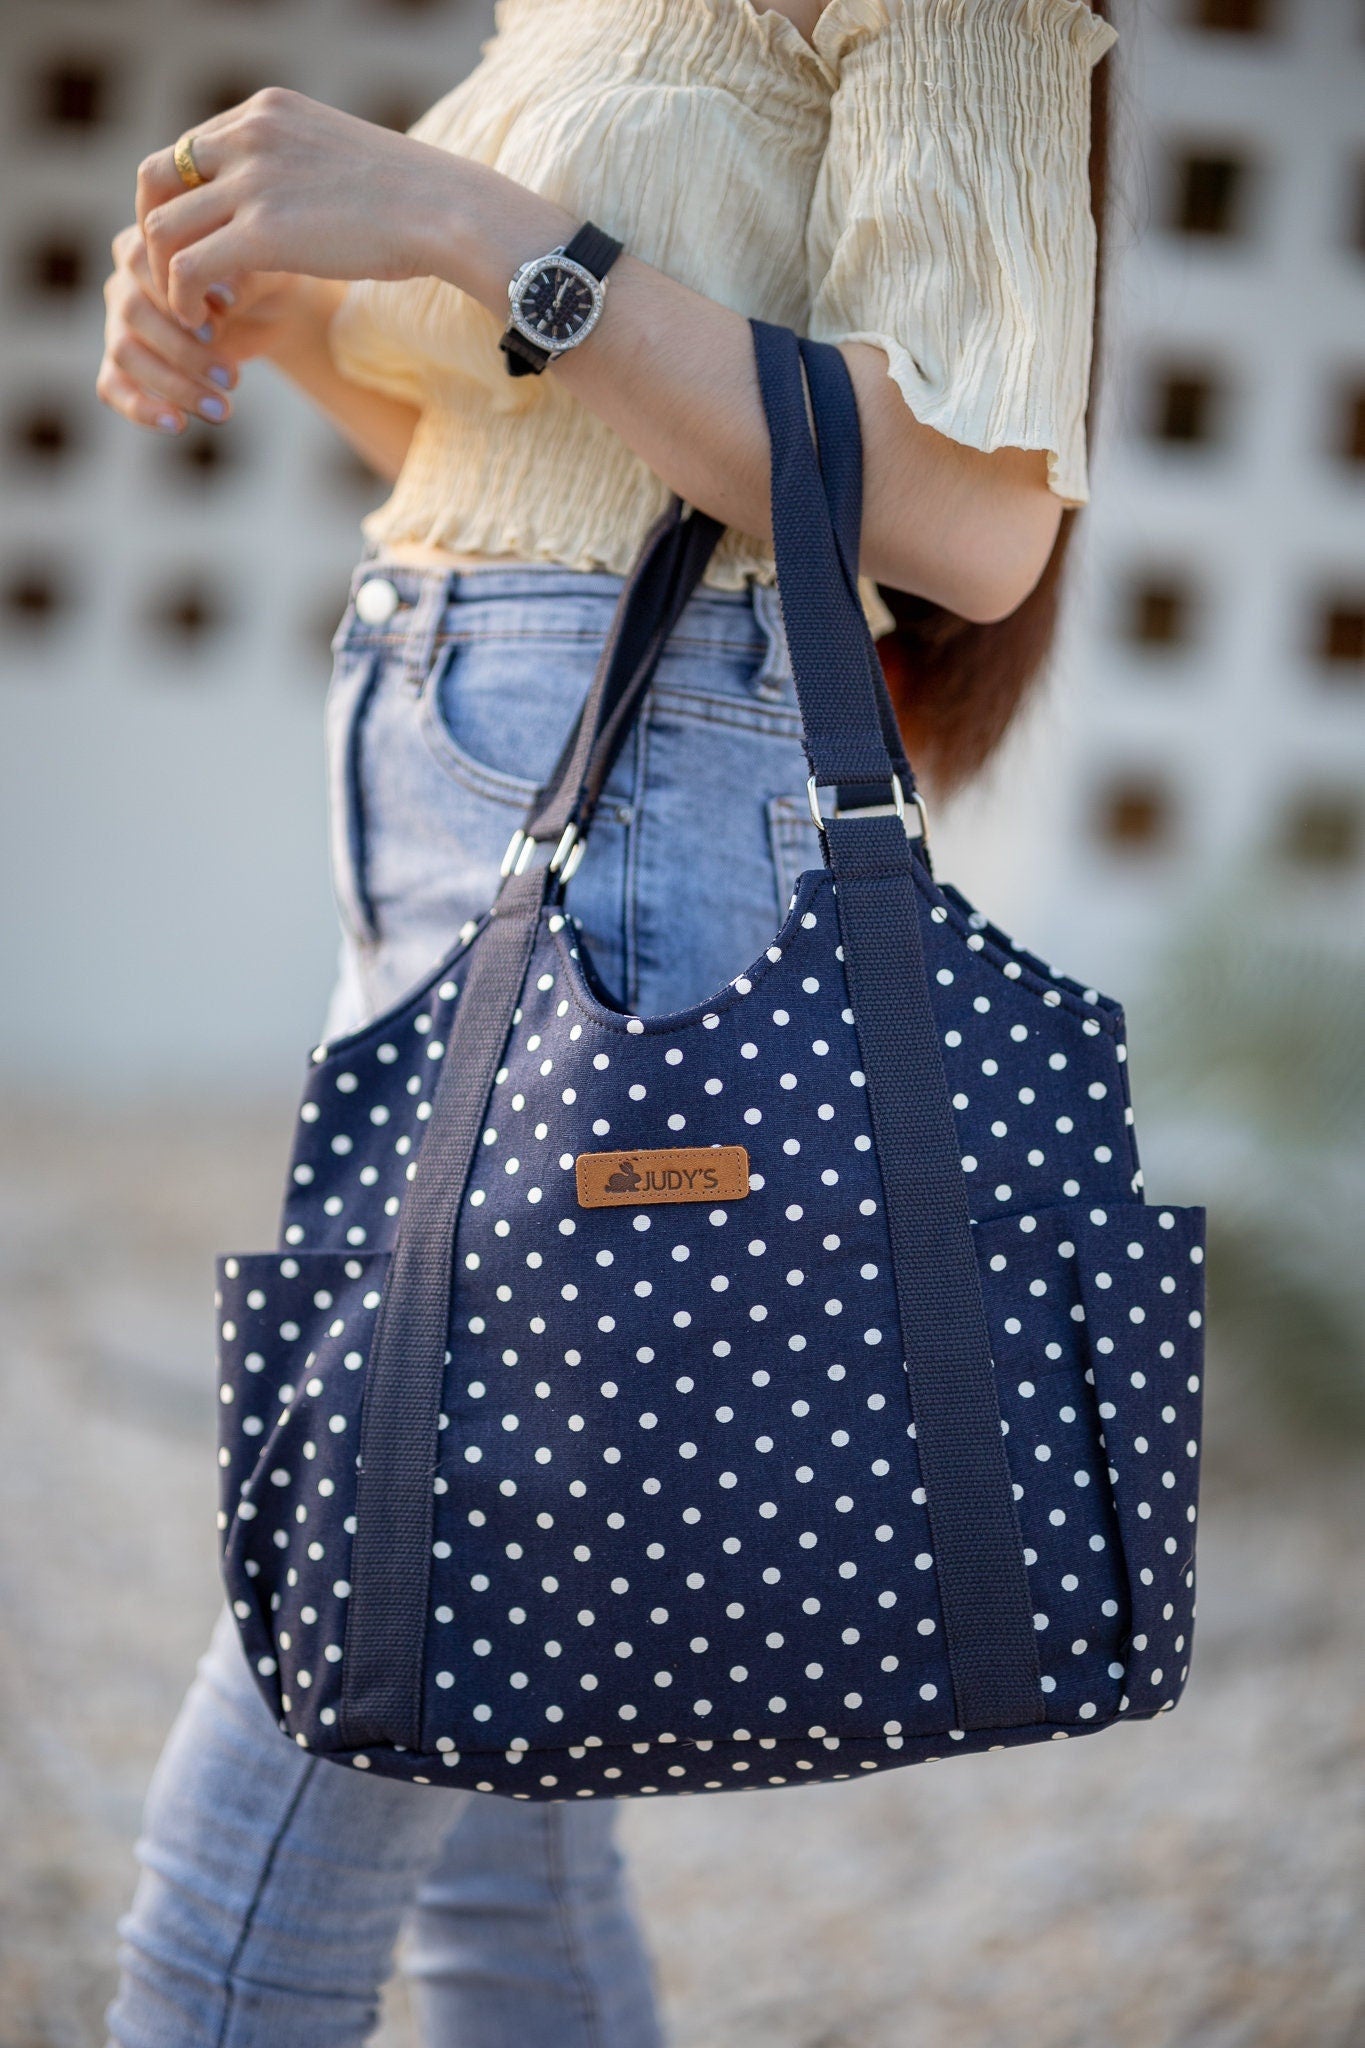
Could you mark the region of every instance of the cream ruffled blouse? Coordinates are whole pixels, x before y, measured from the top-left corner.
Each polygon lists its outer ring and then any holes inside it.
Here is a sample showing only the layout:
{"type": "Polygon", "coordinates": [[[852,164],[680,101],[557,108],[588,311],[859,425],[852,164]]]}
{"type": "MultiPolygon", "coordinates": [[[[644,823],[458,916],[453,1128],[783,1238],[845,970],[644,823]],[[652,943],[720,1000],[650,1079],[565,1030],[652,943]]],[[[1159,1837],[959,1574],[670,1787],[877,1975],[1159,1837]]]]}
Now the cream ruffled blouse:
{"type": "MultiPolygon", "coordinates": [[[[1096,255],[1088,189],[1089,71],[1115,38],[1082,0],[829,0],[810,44],[786,16],[746,0],[501,0],[478,68],[415,123],[414,136],[487,164],[612,232],[637,256],[730,308],[830,340],[874,343],[916,418],[967,446],[1045,448],[1051,489],[1070,505],[1086,500],[1085,421],[1096,255]]],[[[366,540],[626,571],[647,528],[668,501],[668,487],[554,377],[509,379],[496,344],[501,324],[475,300],[442,281],[352,284],[330,326],[332,355],[345,376],[418,405],[422,414],[393,495],[363,523],[366,540]]],[[[774,575],[770,548],[731,529],[722,539],[707,580],[725,589],[774,575]]]]}

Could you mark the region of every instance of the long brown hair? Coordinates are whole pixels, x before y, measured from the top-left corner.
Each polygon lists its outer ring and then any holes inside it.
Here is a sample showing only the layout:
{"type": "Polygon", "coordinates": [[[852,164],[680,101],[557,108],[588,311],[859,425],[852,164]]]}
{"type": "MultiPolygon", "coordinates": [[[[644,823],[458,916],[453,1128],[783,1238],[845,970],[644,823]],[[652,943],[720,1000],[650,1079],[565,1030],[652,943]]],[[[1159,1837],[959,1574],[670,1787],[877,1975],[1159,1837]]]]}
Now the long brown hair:
{"type": "MultiPolygon", "coordinates": [[[[877,644],[910,759],[939,793],[953,790],[977,773],[997,747],[1043,669],[1055,635],[1068,550],[1077,515],[1075,508],[1063,510],[1057,538],[1041,578],[1029,596],[1005,619],[985,624],[972,623],[925,599],[887,589],[882,594],[897,623],[877,644]]],[[[1108,181],[1110,111],[1109,66],[1101,61],[1091,72],[1090,201],[1102,256],[1108,181]]],[[[1087,415],[1093,418],[1100,349],[1100,303],[1098,281],[1087,415]]],[[[1105,7],[1092,0],[1095,13],[1104,16],[1105,7]]]]}

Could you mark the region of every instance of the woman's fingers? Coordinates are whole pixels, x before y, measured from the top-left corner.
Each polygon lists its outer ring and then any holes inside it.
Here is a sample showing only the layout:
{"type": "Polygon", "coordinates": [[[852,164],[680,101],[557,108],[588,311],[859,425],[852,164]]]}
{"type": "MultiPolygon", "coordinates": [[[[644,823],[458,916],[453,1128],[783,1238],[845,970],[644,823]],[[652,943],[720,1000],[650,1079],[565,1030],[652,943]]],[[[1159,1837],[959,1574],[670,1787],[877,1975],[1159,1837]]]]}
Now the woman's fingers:
{"type": "Polygon", "coordinates": [[[232,389],[237,381],[237,370],[227,347],[213,347],[213,324],[207,323],[191,336],[153,296],[135,273],[116,272],[105,291],[110,311],[110,341],[125,328],[187,378],[201,386],[206,394],[232,389]]]}
{"type": "Polygon", "coordinates": [[[146,214],[154,208],[167,202],[178,192],[187,189],[175,168],[172,151],[168,148],[155,152],[142,160],[137,171],[135,189],[136,230],[140,235],[145,229],[146,214]]]}
{"type": "Polygon", "coordinates": [[[111,343],[108,354],[115,367],[164,409],[174,409],[218,424],[229,416],[231,405],[225,388],[218,388],[176,367],[144,342],[136,333],[125,327],[111,343]]]}
{"type": "MultiPolygon", "coordinates": [[[[149,154],[139,165],[136,183],[136,214],[138,227],[145,233],[147,216],[153,209],[166,203],[178,194],[203,190],[203,186],[187,186],[174,162],[174,144],[149,154]]],[[[218,169],[221,152],[215,141],[215,127],[224,119],[220,114],[191,132],[193,158],[203,180],[210,182],[218,169]]]]}
{"type": "Polygon", "coordinates": [[[169,432],[181,430],[190,415],[217,423],[230,416],[229,392],[236,383],[236,367],[225,352],[206,345],[213,333],[210,325],[201,326],[199,337],[188,335],[155,295],[141,234],[136,228],[124,231],[114,240],[115,269],[105,286],[106,322],[105,354],[97,384],[98,395],[115,410],[136,423],[169,432]]]}
{"type": "Polygon", "coordinates": [[[236,367],[232,352],[225,343],[215,343],[212,323],[203,324],[194,334],[188,333],[156,296],[143,272],[145,265],[117,269],[106,282],[106,346],[112,345],[126,329],[141,339],[146,345],[186,376],[210,388],[229,389],[236,383],[236,367]]]}
{"type": "MultiPolygon", "coordinates": [[[[196,341],[207,343],[214,339],[229,313],[247,313],[255,302],[279,290],[280,278],[266,275],[249,275],[237,279],[231,288],[219,283],[208,292],[207,319],[193,331],[196,341]]],[[[134,224],[115,235],[112,246],[117,275],[124,274],[134,282],[144,296],[171,318],[178,332],[182,331],[180,322],[175,321],[164,293],[158,290],[141,230],[134,224]]]]}
{"type": "Polygon", "coordinates": [[[96,379],[96,393],[101,402],[132,423],[167,433],[179,433],[186,423],[184,414],[142,390],[106,356],[96,379]]]}
{"type": "Polygon", "coordinates": [[[213,346],[211,323],[204,325],[192,337],[169,315],[139,293],[129,299],[124,315],[128,330],[204,395],[218,395],[234,389],[238,381],[238,368],[227,348],[213,346]]]}
{"type": "Polygon", "coordinates": [[[166,296],[173,314],[191,333],[212,319],[220,301],[232,305],[245,275],[263,268],[249,215],[239,213],[195,240],[184,242],[168,255],[166,266],[166,296]]]}
{"type": "MultiPolygon", "coordinates": [[[[140,221],[154,293],[183,319],[171,287],[171,266],[178,253],[190,246],[198,247],[207,236],[233,218],[233,201],[224,188],[208,184],[188,191],[181,185],[175,194],[149,209],[140,221]]],[[[206,316],[202,291],[198,295],[199,315],[190,325],[200,325],[206,316]]]]}

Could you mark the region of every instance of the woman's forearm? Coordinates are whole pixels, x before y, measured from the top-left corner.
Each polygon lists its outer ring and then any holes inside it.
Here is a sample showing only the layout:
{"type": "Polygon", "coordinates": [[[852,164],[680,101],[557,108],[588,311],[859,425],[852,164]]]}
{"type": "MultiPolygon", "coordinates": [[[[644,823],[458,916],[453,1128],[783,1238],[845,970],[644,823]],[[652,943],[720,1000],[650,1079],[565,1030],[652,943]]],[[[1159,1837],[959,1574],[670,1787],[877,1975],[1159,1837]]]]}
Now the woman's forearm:
{"type": "MultiPolygon", "coordinates": [[[[520,263],[565,241],[580,223],[573,215],[497,172],[410,137],[400,137],[292,93],[269,88],[196,130],[194,152],[203,183],[187,191],[169,150],[145,160],[138,175],[138,224],[145,238],[153,288],[191,333],[212,320],[215,285],[243,275],[290,273],[337,279],[438,277],[464,290],[505,323],[507,281],[520,263]]],[[[770,535],[767,440],[745,319],[627,253],[611,273],[607,313],[586,344],[548,369],[687,501],[754,536],[770,535]]],[[[1023,600],[1046,564],[1060,515],[1039,450],[971,451],[916,421],[890,377],[881,350],[851,343],[844,348],[858,396],[865,455],[863,568],[879,580],[980,620],[1004,616],[1023,600]]],[[[372,407],[364,419],[311,342],[294,368],[369,456],[394,457],[402,409],[372,407]]]]}
{"type": "MultiPolygon", "coordinates": [[[[687,501],[751,535],[770,537],[768,448],[746,319],[626,253],[611,271],[606,315],[589,340],[548,369],[687,501]]],[[[1040,573],[1055,536],[1059,506],[1046,487],[1045,457],[1038,451],[1003,450],[987,455],[964,447],[916,421],[891,378],[881,350],[853,343],[843,349],[857,391],[865,451],[864,571],[883,582],[933,599],[971,617],[1001,616],[1022,600],[1040,573]]],[[[520,263],[568,239],[579,223],[570,213],[484,166],[448,157],[448,169],[433,181],[433,205],[421,225],[423,268],[469,292],[501,320],[507,312],[507,281],[520,263]]]]}
{"type": "Polygon", "coordinates": [[[296,283],[297,298],[278,342],[267,351],[267,358],[320,408],[368,465],[390,483],[397,479],[420,414],[415,406],[357,384],[342,375],[333,362],[327,338],[329,324],[346,288],[332,281],[302,277],[296,283]]]}

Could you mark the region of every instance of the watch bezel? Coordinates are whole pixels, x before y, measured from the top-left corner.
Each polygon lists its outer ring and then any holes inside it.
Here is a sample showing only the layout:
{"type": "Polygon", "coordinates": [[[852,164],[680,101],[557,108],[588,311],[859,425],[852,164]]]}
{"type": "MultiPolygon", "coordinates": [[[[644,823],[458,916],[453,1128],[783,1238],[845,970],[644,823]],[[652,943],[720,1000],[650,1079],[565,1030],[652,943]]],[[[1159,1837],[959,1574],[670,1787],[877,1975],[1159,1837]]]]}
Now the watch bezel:
{"type": "Polygon", "coordinates": [[[561,247],[529,260],[514,273],[508,287],[511,326],[525,339],[547,356],[557,356],[575,348],[593,331],[602,313],[608,280],[596,276],[586,266],[567,256],[561,247]],[[592,296],[592,308],[577,331],[567,339],[550,338],[524,318],[519,311],[519,299],[532,275],[551,266],[571,273],[586,285],[592,296]]]}

